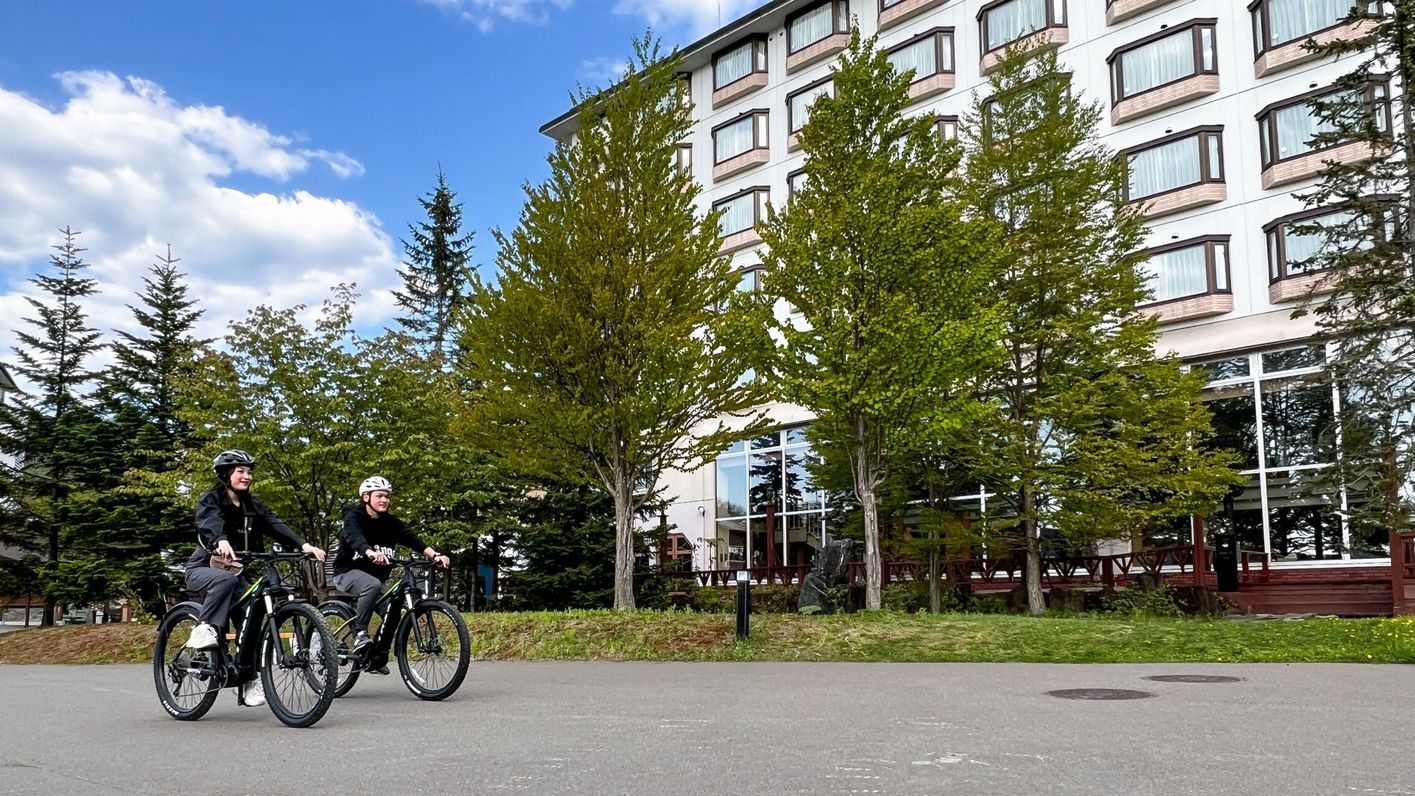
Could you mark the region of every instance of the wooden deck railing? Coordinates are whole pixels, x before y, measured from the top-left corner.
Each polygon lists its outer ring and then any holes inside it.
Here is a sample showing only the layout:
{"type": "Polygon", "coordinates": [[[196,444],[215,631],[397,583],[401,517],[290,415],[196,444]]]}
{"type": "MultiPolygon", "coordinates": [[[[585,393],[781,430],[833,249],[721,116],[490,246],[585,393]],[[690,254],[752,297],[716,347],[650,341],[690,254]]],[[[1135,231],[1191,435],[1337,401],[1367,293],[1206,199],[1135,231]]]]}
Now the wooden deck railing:
{"type": "MultiPolygon", "coordinates": [[[[790,585],[801,583],[811,568],[808,564],[781,566],[744,568],[749,574],[750,582],[755,585],[773,584],[790,585]]],[[[727,586],[735,584],[737,572],[743,571],[732,567],[731,569],[698,570],[691,573],[702,586],[727,586]]]]}
{"type": "Polygon", "coordinates": [[[1394,614],[1408,614],[1415,613],[1415,599],[1411,593],[1415,588],[1415,532],[1398,532],[1392,534],[1390,539],[1393,610],[1394,614]]]}

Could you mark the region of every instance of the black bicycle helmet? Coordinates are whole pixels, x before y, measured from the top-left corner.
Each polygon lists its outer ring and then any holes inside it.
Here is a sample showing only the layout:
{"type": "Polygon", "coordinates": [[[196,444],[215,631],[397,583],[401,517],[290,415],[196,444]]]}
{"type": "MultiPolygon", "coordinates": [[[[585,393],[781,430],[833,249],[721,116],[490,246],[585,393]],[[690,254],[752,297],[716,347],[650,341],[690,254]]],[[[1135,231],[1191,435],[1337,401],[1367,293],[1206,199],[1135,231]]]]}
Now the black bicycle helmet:
{"type": "Polygon", "coordinates": [[[237,449],[229,449],[218,454],[213,461],[212,470],[218,477],[224,480],[228,477],[232,469],[239,466],[243,466],[254,469],[256,462],[255,458],[245,451],[237,449]]]}

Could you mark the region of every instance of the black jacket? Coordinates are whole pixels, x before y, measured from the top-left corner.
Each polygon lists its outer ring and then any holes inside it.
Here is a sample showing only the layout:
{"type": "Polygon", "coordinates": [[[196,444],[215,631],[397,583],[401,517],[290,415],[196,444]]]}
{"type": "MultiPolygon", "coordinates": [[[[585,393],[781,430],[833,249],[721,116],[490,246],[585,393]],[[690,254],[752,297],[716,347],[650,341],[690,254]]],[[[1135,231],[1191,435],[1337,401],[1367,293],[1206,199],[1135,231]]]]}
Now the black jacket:
{"type": "Polygon", "coordinates": [[[391,572],[392,565],[376,565],[363,554],[370,548],[391,557],[398,546],[407,546],[420,555],[428,546],[399,519],[391,513],[386,513],[376,518],[370,516],[361,504],[346,511],[339,537],[339,548],[333,562],[332,570],[335,576],[353,570],[361,570],[381,580],[386,580],[391,572]]]}
{"type": "Polygon", "coordinates": [[[247,492],[239,503],[231,503],[224,486],[208,490],[199,500],[195,515],[199,544],[186,563],[187,568],[208,566],[212,554],[220,541],[227,540],[237,552],[249,550],[265,551],[268,536],[285,543],[296,551],[307,542],[280,519],[261,501],[247,492]]]}

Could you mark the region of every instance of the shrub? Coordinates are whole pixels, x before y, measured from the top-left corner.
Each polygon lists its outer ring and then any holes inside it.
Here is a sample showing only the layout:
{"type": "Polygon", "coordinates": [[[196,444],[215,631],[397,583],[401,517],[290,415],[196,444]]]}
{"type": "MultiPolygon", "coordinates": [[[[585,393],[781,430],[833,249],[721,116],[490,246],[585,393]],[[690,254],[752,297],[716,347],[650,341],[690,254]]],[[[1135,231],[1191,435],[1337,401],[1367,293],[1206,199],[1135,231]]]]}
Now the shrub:
{"type": "Polygon", "coordinates": [[[1183,612],[1178,604],[1172,591],[1166,586],[1150,588],[1137,588],[1133,586],[1126,589],[1102,594],[1100,600],[1102,612],[1118,615],[1158,617],[1173,617],[1182,616],[1183,612]]]}

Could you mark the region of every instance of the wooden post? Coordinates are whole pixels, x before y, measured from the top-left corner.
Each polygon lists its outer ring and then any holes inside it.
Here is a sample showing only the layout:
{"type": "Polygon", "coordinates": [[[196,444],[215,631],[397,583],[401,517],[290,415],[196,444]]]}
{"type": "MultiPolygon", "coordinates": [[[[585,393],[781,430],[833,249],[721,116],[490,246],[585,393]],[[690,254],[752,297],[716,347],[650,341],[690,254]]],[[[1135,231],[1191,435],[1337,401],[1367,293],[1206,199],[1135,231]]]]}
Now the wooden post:
{"type": "Polygon", "coordinates": [[[766,517],[766,535],[768,542],[766,565],[769,569],[779,566],[776,532],[776,518],[775,507],[774,503],[767,506],[766,517]]]}
{"type": "Polygon", "coordinates": [[[1405,540],[1402,534],[1392,529],[1388,534],[1391,564],[1392,596],[1393,600],[1392,607],[1393,614],[1400,614],[1405,606],[1405,540]]]}
{"type": "Polygon", "coordinates": [[[1201,587],[1206,586],[1207,576],[1206,577],[1207,566],[1205,544],[1205,518],[1200,515],[1192,515],[1193,566],[1195,585],[1201,587]]]}

